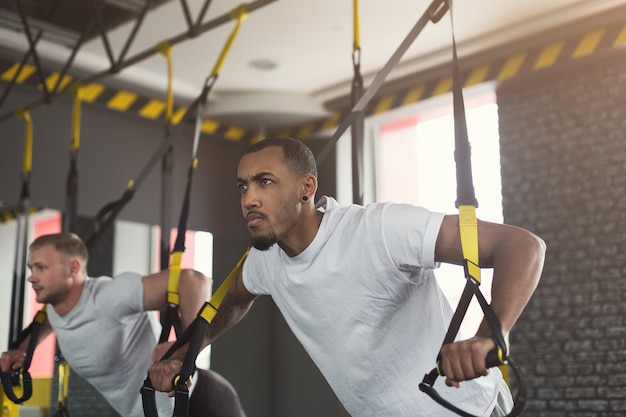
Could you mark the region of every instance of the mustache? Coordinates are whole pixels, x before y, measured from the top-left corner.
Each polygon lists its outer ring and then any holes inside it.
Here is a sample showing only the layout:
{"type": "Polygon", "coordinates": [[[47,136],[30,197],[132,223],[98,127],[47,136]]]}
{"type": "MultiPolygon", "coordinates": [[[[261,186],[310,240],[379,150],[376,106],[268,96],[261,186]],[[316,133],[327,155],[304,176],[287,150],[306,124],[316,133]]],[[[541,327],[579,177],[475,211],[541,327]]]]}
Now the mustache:
{"type": "Polygon", "coordinates": [[[252,210],[248,212],[245,217],[246,220],[253,219],[266,219],[266,215],[260,212],[253,210],[252,210]]]}

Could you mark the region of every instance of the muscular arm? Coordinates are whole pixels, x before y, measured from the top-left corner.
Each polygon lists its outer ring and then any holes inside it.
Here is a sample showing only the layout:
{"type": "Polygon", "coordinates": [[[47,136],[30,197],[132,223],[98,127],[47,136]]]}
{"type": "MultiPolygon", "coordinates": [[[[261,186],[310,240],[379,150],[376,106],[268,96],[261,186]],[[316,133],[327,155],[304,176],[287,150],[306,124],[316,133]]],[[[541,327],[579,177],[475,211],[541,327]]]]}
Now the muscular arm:
{"type": "MultiPolygon", "coordinates": [[[[491,295],[491,305],[502,326],[503,333],[506,337],[521,314],[537,286],[543,266],[545,250],[545,243],[538,237],[526,230],[512,226],[478,221],[479,261],[481,268],[493,267],[493,279],[491,295]]],[[[475,338],[468,341],[451,344],[441,349],[448,385],[458,385],[458,381],[473,378],[487,373],[484,362],[487,352],[496,346],[490,337],[492,332],[483,320],[475,338]]],[[[435,261],[459,264],[463,261],[458,222],[458,216],[445,216],[439,234],[435,251],[435,261]]]]}
{"type": "MultiPolygon", "coordinates": [[[[202,348],[206,347],[213,342],[220,336],[239,322],[248,312],[256,296],[248,292],[243,283],[242,274],[242,268],[238,273],[230,287],[226,295],[204,337],[202,348]]],[[[170,391],[172,388],[172,380],[180,371],[187,349],[187,345],[184,345],[173,354],[169,359],[158,362],[152,365],[149,369],[150,377],[154,388],[160,391],[170,391]]]]}
{"type": "Polygon", "coordinates": [[[221,335],[238,323],[247,313],[255,300],[256,296],[248,292],[243,283],[242,272],[244,268],[241,268],[232,283],[215,317],[208,330],[204,340],[205,346],[213,342],[221,335]]]}
{"type": "MultiPolygon", "coordinates": [[[[30,334],[16,349],[10,350],[2,353],[0,357],[0,367],[3,372],[9,372],[18,370],[24,365],[24,361],[28,345],[30,341],[30,334]]],[[[46,319],[40,328],[39,332],[37,346],[52,333],[52,329],[46,317],[46,319]]]]}
{"type": "MultiPolygon", "coordinates": [[[[209,298],[211,280],[199,272],[189,269],[181,270],[178,290],[179,296],[179,309],[182,327],[184,329],[192,322],[204,303],[209,298]]],[[[165,308],[167,304],[167,290],[170,271],[165,270],[160,272],[142,277],[142,281],[144,289],[144,310],[161,310],[165,308]]]]}

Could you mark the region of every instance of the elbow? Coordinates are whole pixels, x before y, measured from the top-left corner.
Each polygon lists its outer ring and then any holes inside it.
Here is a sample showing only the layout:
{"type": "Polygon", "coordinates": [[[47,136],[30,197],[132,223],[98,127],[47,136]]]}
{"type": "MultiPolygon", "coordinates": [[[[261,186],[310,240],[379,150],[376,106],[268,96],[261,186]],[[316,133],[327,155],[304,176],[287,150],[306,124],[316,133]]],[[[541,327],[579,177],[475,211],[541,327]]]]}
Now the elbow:
{"type": "Polygon", "coordinates": [[[528,232],[530,242],[529,247],[533,248],[534,254],[535,254],[534,258],[535,258],[540,268],[543,268],[547,246],[544,240],[538,236],[530,232],[528,232]]]}
{"type": "Polygon", "coordinates": [[[197,271],[192,269],[183,269],[181,272],[179,284],[179,293],[194,294],[200,296],[204,300],[208,300],[211,291],[212,279],[197,271]]]}
{"type": "Polygon", "coordinates": [[[533,234],[533,238],[535,242],[535,250],[537,261],[541,270],[543,270],[543,265],[545,261],[546,257],[546,251],[548,247],[547,247],[546,243],[543,239],[538,236],[533,234]]]}
{"type": "Polygon", "coordinates": [[[528,268],[530,268],[531,276],[534,276],[535,285],[537,285],[541,277],[544,265],[547,246],[544,240],[531,232],[527,232],[523,245],[526,249],[526,260],[528,268]]]}

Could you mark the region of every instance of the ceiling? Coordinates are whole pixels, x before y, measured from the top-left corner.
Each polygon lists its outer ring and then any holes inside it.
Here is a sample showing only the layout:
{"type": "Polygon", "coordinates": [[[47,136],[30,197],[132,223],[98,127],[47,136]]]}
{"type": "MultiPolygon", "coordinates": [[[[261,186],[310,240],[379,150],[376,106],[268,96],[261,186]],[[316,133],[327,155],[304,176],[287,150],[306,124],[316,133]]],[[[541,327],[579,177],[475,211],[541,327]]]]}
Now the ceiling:
{"type": "MultiPolygon", "coordinates": [[[[323,116],[325,102],[349,94],[352,76],[353,0],[256,0],[247,4],[256,6],[243,22],[211,92],[209,115],[245,124],[279,123],[286,118],[293,121],[323,116]]],[[[235,20],[228,20],[191,38],[185,35],[188,28],[182,4],[187,4],[194,20],[204,5],[209,4],[202,23],[217,21],[239,4],[228,0],[154,1],[152,9],[148,11],[127,54],[127,58],[138,56],[165,39],[181,38],[173,46],[173,88],[177,101],[188,103],[199,94],[227,39],[235,27],[235,20]]],[[[461,57],[506,44],[579,19],[624,5],[622,0],[457,0],[453,6],[455,33],[461,57]]],[[[366,86],[390,57],[430,4],[429,0],[363,0],[358,3],[361,52],[361,69],[366,86]]],[[[450,19],[448,15],[438,23],[427,25],[387,79],[391,79],[433,67],[449,60],[451,56],[450,19]]],[[[157,52],[126,68],[116,75],[106,75],[107,80],[164,97],[167,83],[166,59],[157,52]]],[[[135,24],[137,14],[146,0],[106,0],[104,5],[124,4],[125,13],[108,13],[104,25],[114,56],[119,55],[135,24]]],[[[94,32],[78,51],[72,67],[84,74],[95,74],[108,71],[110,64],[101,36],[94,32]]],[[[71,51],[61,38],[46,37],[45,32],[36,52],[46,62],[61,64],[69,59],[71,51]]],[[[0,50],[22,53],[28,50],[27,38],[22,30],[3,25],[0,17],[0,50]]],[[[51,33],[55,25],[66,26],[75,43],[77,36],[77,21],[86,19],[77,8],[59,12],[64,18],[45,27],[51,33]]],[[[15,12],[15,1],[0,0],[0,10],[15,12]]],[[[53,0],[21,0],[27,6],[53,0]]],[[[42,17],[27,11],[32,22],[42,17]]],[[[86,0],[67,0],[76,4],[84,5],[86,0]]]]}

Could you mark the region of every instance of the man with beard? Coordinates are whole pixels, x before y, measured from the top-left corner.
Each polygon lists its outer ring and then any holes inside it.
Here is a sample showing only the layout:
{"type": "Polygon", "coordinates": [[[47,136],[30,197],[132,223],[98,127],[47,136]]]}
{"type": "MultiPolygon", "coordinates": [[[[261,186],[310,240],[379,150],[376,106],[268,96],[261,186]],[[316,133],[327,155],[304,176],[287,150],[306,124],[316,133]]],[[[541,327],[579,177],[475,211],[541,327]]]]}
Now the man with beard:
{"type": "MultiPolygon", "coordinates": [[[[240,321],[258,295],[271,295],[289,325],[352,417],[381,417],[449,416],[449,412],[419,391],[419,382],[431,370],[440,348],[447,386],[457,387],[440,394],[451,403],[461,405],[469,414],[483,416],[503,416],[512,407],[510,393],[497,368],[486,369],[485,357],[496,346],[487,323],[482,323],[475,336],[440,347],[453,313],[435,280],[433,271],[440,262],[462,264],[463,260],[459,231],[458,216],[432,212],[412,205],[387,203],[341,206],[332,198],[324,196],[314,203],[318,184],[315,160],[310,150],[298,140],[287,138],[271,138],[252,145],[240,159],[237,174],[237,184],[241,194],[241,207],[253,246],[205,336],[204,344],[208,344],[240,321]]],[[[545,244],[540,238],[518,227],[478,221],[480,265],[493,268],[492,305],[506,338],[536,287],[543,267],[545,244]]],[[[156,389],[170,391],[172,377],[178,373],[184,352],[183,347],[171,359],[151,365],[150,373],[156,389]]]]}

